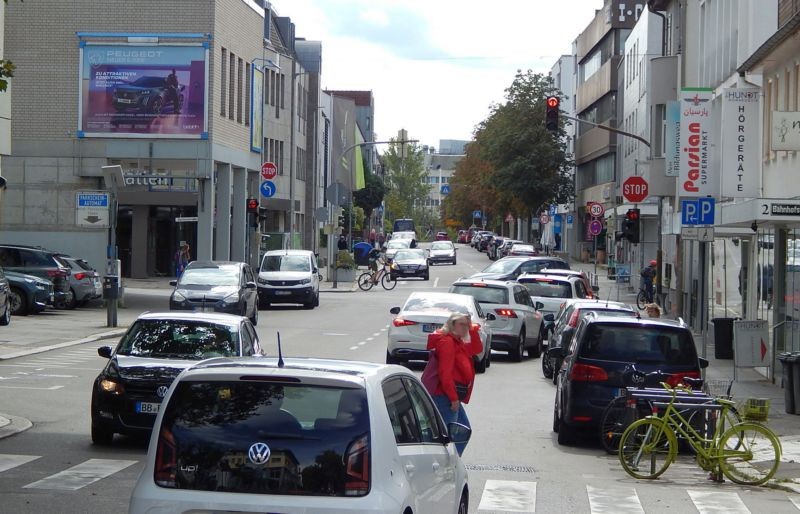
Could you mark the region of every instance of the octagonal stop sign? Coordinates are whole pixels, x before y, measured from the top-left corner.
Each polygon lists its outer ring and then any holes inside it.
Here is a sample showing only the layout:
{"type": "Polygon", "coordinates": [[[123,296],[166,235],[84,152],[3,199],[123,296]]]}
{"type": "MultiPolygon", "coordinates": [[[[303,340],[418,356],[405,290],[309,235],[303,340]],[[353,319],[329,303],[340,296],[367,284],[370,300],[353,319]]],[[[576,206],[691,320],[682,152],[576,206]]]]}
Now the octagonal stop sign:
{"type": "Polygon", "coordinates": [[[640,176],[631,176],[624,181],[622,185],[622,193],[626,201],[633,203],[639,203],[648,197],[648,184],[644,178],[640,176]]]}

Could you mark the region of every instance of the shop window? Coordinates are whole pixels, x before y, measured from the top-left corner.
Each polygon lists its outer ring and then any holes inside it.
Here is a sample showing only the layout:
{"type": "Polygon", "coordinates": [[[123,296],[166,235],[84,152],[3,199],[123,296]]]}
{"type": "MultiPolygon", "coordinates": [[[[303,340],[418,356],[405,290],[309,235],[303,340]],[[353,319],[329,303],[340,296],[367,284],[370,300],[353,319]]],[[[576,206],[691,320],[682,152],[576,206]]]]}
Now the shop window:
{"type": "Polygon", "coordinates": [[[220,87],[220,115],[224,117],[226,114],[226,105],[227,101],[226,97],[227,93],[227,51],[224,47],[221,50],[221,67],[220,80],[221,78],[220,87]]]}

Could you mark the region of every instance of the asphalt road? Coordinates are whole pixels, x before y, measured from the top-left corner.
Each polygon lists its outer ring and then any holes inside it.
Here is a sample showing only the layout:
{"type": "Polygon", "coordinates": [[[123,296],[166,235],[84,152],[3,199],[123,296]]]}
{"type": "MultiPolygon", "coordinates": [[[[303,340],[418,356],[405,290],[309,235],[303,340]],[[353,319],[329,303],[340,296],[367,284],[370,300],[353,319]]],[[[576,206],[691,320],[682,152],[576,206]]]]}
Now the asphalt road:
{"type": "MultiPolygon", "coordinates": [[[[694,512],[797,512],[800,507],[797,497],[778,490],[713,483],[685,456],[657,482],[638,482],[625,475],[615,458],[606,455],[591,436],[574,447],[559,447],[551,430],[554,386],[541,376],[539,360],[526,358],[522,363],[513,363],[502,353],[494,353],[492,364],[486,374],[477,377],[473,398],[467,409],[475,432],[463,457],[470,471],[470,512],[552,512],[655,513],[671,511],[694,512]]],[[[94,342],[0,362],[0,411],[31,419],[34,428],[0,441],[0,513],[85,513],[126,512],[130,492],[143,466],[147,448],[147,440],[117,437],[112,447],[93,447],[89,437],[89,407],[91,382],[105,363],[95,352],[104,342],[94,342]]],[[[258,331],[262,346],[273,356],[276,351],[276,335],[280,331],[284,357],[311,356],[384,362],[390,308],[401,304],[411,291],[420,289],[446,291],[453,280],[481,269],[489,263],[485,255],[466,247],[460,249],[458,265],[433,267],[430,281],[405,281],[392,291],[376,290],[346,294],[324,292],[319,309],[309,311],[293,307],[277,307],[260,313],[258,331]]],[[[166,308],[166,294],[157,291],[137,291],[121,314],[123,320],[134,317],[139,311],[166,308]]],[[[97,310],[77,313],[102,329],[105,323],[105,311],[97,310]]]]}

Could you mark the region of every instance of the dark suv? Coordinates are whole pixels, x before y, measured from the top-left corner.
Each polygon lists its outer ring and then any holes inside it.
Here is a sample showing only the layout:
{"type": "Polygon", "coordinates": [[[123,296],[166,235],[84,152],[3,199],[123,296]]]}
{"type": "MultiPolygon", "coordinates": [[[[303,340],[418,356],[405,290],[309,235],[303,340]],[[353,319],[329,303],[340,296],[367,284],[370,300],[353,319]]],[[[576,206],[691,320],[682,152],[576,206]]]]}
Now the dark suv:
{"type": "Polygon", "coordinates": [[[54,305],[63,306],[71,303],[72,295],[68,278],[71,272],[70,266],[59,256],[54,252],[38,247],[32,246],[0,244],[0,266],[6,271],[16,272],[34,276],[48,280],[54,284],[54,305]]]}
{"type": "Polygon", "coordinates": [[[567,349],[552,349],[560,352],[564,359],[564,363],[558,373],[557,388],[554,407],[553,430],[558,433],[558,444],[568,444],[574,437],[576,429],[597,427],[604,409],[624,386],[623,373],[627,365],[634,362],[638,370],[645,372],[660,371],[669,375],[668,383],[675,385],[685,377],[700,378],[700,369],[708,366],[708,361],[698,357],[690,328],[681,321],[617,317],[591,312],[582,319],[567,349]]]}

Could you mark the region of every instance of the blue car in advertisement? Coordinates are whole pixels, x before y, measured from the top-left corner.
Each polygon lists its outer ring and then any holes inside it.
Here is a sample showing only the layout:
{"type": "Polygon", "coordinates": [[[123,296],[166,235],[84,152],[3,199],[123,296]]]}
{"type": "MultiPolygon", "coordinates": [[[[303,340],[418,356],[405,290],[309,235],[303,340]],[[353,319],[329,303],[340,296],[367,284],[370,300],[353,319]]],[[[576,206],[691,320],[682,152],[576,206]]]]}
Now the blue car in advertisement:
{"type": "Polygon", "coordinates": [[[116,86],[112,94],[112,102],[115,109],[119,112],[133,111],[156,116],[165,113],[180,114],[183,104],[185,86],[177,83],[177,79],[170,80],[171,75],[167,77],[151,76],[142,76],[127,84],[116,86]]]}

